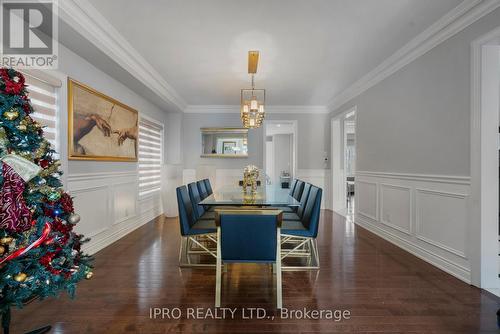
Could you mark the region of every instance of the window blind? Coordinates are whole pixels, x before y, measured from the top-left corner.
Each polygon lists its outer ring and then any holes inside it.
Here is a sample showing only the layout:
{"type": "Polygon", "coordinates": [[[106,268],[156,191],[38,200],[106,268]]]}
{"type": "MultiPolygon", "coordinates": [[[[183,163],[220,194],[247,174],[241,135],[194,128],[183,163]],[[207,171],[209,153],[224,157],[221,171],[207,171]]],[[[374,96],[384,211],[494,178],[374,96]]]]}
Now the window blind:
{"type": "Polygon", "coordinates": [[[143,196],[155,193],[161,191],[161,170],[163,146],[163,127],[162,125],[147,119],[141,118],[139,122],[139,145],[138,152],[139,192],[139,196],[143,196]]]}
{"type": "Polygon", "coordinates": [[[59,141],[57,127],[58,129],[57,118],[57,99],[56,90],[57,86],[25,73],[26,88],[28,92],[34,111],[30,116],[44,127],[43,129],[45,138],[51,143],[53,149],[59,151],[58,145],[59,141]]]}

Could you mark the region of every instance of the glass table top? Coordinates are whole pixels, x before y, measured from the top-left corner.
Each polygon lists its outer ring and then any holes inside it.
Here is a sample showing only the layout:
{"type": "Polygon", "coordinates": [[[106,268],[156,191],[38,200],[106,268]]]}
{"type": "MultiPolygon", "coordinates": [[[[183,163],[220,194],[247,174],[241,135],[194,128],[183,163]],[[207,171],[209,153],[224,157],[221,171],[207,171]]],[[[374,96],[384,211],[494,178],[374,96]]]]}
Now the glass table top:
{"type": "Polygon", "coordinates": [[[291,189],[283,189],[277,186],[264,185],[257,187],[256,194],[251,194],[249,189],[247,189],[247,193],[245,194],[242,187],[230,186],[225,186],[216,191],[199,203],[200,205],[215,206],[239,206],[243,205],[258,206],[281,206],[298,207],[301,203],[288,194],[291,189]]]}

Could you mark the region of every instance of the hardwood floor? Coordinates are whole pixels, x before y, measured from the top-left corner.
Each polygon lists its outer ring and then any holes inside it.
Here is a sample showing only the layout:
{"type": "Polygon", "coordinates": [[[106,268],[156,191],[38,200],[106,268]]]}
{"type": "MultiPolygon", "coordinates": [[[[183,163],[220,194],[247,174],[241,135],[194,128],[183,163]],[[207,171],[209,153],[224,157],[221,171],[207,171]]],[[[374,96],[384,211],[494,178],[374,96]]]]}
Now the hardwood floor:
{"type": "MultiPolygon", "coordinates": [[[[321,271],[283,273],[283,306],[289,309],[326,309],[351,311],[350,319],[337,322],[333,320],[275,319],[242,319],[241,309],[235,313],[235,319],[187,319],[187,308],[213,308],[215,289],[215,269],[179,269],[177,265],[179,241],[178,219],[159,219],[142,227],[96,254],[94,278],[79,285],[76,298],[72,302],[67,296],[33,303],[22,310],[13,312],[12,333],[19,333],[48,324],[53,324],[53,333],[154,333],[177,332],[250,333],[270,332],[283,333],[468,333],[498,333],[496,325],[496,312],[500,305],[500,299],[458,280],[329,211],[323,211],[318,242],[321,262],[321,271]],[[150,307],[180,308],[183,314],[181,319],[150,319],[150,307]]],[[[222,304],[226,307],[260,307],[266,309],[269,317],[274,315],[274,296],[271,273],[267,266],[249,265],[232,265],[223,279],[222,304]]]]}

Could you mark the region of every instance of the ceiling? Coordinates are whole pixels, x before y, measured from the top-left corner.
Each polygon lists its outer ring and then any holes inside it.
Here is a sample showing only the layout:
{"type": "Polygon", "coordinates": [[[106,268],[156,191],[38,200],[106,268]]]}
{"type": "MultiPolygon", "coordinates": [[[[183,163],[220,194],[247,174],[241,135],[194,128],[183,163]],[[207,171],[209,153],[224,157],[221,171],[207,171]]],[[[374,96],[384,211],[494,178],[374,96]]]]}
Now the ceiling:
{"type": "Polygon", "coordinates": [[[239,105],[239,89],[249,87],[250,81],[246,66],[248,50],[257,50],[261,52],[258,72],[256,76],[256,87],[267,89],[267,105],[323,106],[362,76],[371,70],[461,2],[461,0],[257,0],[250,1],[232,0],[213,0],[209,1],[191,0],[88,0],[154,68],[189,105],[239,105]]]}

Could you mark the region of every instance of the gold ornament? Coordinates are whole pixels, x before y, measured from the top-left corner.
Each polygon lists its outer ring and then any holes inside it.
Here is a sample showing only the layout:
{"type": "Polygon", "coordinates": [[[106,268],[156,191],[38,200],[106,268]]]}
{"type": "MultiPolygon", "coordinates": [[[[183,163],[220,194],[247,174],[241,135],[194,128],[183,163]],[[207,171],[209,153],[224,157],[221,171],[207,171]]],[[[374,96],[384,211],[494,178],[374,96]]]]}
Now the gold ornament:
{"type": "Polygon", "coordinates": [[[18,124],[20,125],[16,126],[17,129],[21,131],[25,131],[27,130],[27,126],[23,124],[18,124]]]}
{"type": "Polygon", "coordinates": [[[5,253],[6,249],[5,247],[0,245],[0,256],[4,254],[5,253]]]}
{"type": "Polygon", "coordinates": [[[14,276],[14,280],[18,282],[24,282],[26,280],[27,276],[27,274],[21,272],[21,273],[18,274],[14,276]]]}
{"type": "Polygon", "coordinates": [[[13,240],[13,238],[11,237],[2,237],[4,238],[0,238],[0,244],[2,245],[6,245],[10,244],[13,240]]]}
{"type": "Polygon", "coordinates": [[[89,280],[93,277],[93,273],[92,271],[88,271],[86,274],[85,278],[88,280],[89,280]]]}
{"type": "Polygon", "coordinates": [[[18,118],[19,117],[19,113],[16,109],[12,108],[9,110],[4,112],[3,115],[6,119],[12,121],[18,118]]]}

